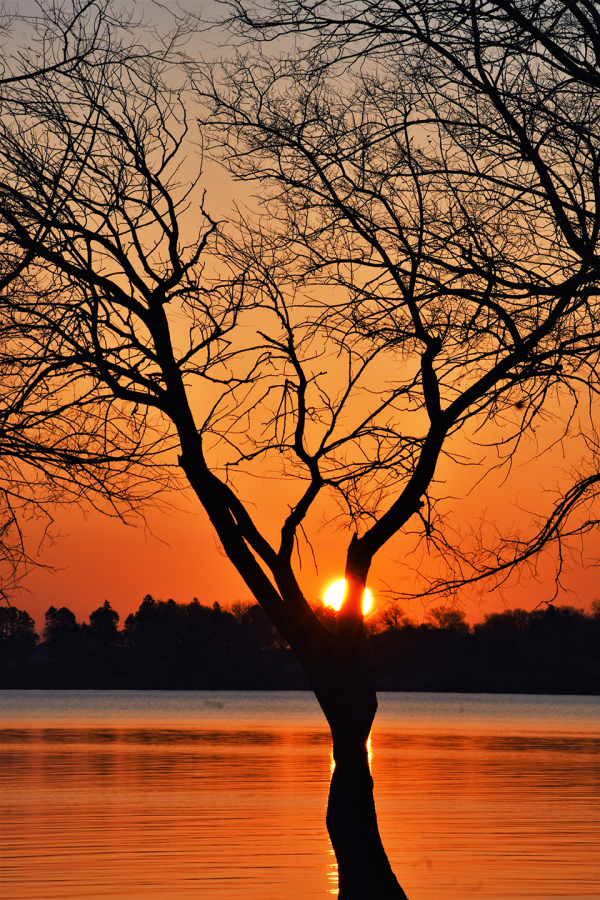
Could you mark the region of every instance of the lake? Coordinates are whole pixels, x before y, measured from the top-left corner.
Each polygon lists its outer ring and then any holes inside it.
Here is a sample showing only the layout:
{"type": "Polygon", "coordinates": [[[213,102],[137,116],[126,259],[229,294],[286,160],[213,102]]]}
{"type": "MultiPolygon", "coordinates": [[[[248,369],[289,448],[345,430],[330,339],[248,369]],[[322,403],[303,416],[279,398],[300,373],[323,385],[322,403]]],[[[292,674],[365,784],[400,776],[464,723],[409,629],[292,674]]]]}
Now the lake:
{"type": "MultiPolygon", "coordinates": [[[[1,898],[7,900],[298,900],[336,896],[337,875],[324,823],[332,756],[325,721],[313,696],[309,692],[23,691],[0,691],[1,898]]],[[[393,867],[410,900],[530,900],[597,900],[600,896],[600,705],[597,697],[403,693],[379,695],[380,707],[369,745],[382,837],[393,867]]]]}

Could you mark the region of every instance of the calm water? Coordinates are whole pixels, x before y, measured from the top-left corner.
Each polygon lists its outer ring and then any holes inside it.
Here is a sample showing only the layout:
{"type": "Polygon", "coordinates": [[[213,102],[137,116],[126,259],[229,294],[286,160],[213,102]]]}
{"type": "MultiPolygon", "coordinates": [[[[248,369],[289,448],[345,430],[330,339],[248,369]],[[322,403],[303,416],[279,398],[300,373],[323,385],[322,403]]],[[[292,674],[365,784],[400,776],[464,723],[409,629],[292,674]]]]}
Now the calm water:
{"type": "MultiPolygon", "coordinates": [[[[304,692],[208,692],[0,691],[1,900],[242,900],[307,900],[336,895],[336,870],[324,823],[331,759],[328,734],[314,697],[304,692]]],[[[411,900],[526,900],[598,900],[600,896],[599,746],[600,710],[598,698],[420,694],[383,694],[370,745],[381,831],[390,860],[411,900]]]]}

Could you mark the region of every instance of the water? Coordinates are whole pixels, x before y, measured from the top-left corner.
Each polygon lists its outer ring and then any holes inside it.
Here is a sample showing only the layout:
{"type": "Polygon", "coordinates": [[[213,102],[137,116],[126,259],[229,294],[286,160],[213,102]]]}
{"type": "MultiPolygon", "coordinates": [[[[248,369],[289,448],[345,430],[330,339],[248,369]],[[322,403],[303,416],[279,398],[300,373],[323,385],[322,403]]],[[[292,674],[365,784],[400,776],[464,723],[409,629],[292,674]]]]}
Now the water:
{"type": "MultiPolygon", "coordinates": [[[[1,900],[272,900],[309,900],[336,895],[336,870],[324,823],[331,758],[328,734],[314,697],[304,692],[208,692],[0,691],[2,875],[1,900]]],[[[383,694],[370,745],[381,832],[390,860],[410,900],[530,900],[598,900],[600,896],[599,748],[600,710],[597,698],[482,695],[383,694]]]]}

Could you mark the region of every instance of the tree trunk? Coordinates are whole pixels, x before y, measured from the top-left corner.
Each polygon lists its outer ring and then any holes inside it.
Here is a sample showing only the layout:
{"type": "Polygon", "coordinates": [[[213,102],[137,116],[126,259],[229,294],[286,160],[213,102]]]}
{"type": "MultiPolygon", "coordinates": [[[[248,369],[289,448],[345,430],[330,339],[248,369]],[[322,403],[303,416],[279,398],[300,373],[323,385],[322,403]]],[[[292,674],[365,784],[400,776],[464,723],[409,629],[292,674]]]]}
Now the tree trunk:
{"type": "Polygon", "coordinates": [[[367,742],[377,707],[374,673],[370,652],[361,624],[360,635],[345,642],[343,635],[339,635],[338,652],[327,660],[326,670],[307,672],[331,728],[335,766],[331,782],[327,814],[327,827],[338,864],[339,900],[408,900],[392,870],[380,837],[373,794],[373,782],[369,765],[367,742]]]}
{"type": "Polygon", "coordinates": [[[331,728],[335,766],[331,783],[327,815],[327,826],[338,864],[339,900],[408,900],[391,868],[380,838],[373,796],[373,782],[369,767],[367,743],[377,708],[374,669],[363,626],[362,605],[370,557],[362,551],[355,536],[351,541],[346,569],[347,592],[337,620],[339,630],[336,634],[320,623],[301,593],[290,567],[275,565],[277,557],[256,531],[231,491],[205,468],[197,433],[186,433],[182,439],[182,454],[179,460],[191,484],[208,513],[228,555],[273,623],[292,648],[308,678],[331,728]],[[256,553],[270,559],[271,572],[277,572],[276,589],[255,558],[256,553]]]}
{"type": "Polygon", "coordinates": [[[400,886],[392,870],[380,838],[373,795],[373,781],[370,771],[366,745],[350,747],[346,741],[341,743],[334,738],[334,753],[335,767],[331,782],[327,814],[327,827],[338,864],[339,886],[339,900],[406,900],[406,895],[400,886]]]}

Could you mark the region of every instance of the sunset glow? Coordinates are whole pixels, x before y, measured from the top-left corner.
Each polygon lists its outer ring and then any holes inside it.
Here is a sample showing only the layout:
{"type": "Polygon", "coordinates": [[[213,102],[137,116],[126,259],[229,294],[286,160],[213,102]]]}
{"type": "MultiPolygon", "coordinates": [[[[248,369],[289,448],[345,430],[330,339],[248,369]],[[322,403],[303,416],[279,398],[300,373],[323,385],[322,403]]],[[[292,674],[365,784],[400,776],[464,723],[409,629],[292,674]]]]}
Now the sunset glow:
{"type": "MultiPolygon", "coordinates": [[[[344,596],[346,587],[346,583],[344,579],[332,583],[325,593],[324,600],[325,605],[330,607],[336,610],[340,609],[344,596]]],[[[371,609],[373,601],[371,593],[367,587],[364,592],[363,607],[363,616],[371,609]]]]}

